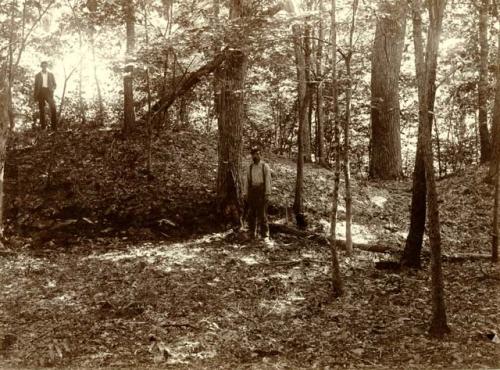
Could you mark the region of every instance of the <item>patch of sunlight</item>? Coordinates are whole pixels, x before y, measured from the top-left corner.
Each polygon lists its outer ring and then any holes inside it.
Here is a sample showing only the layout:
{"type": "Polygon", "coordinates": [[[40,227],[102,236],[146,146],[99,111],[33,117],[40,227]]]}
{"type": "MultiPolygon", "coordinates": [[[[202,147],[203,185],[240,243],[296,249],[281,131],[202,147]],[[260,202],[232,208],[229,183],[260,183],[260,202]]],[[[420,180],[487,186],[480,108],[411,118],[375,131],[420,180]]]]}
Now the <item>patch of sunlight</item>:
{"type": "Polygon", "coordinates": [[[197,245],[201,244],[208,243],[219,240],[224,239],[227,235],[231,233],[233,231],[228,231],[219,233],[207,234],[199,238],[189,242],[187,242],[191,245],[197,245]]]}
{"type": "MultiPolygon", "coordinates": [[[[293,269],[289,270],[285,273],[281,272],[270,275],[269,278],[283,280],[284,285],[285,284],[294,283],[300,280],[300,277],[303,276],[301,269],[293,269]]],[[[265,280],[264,276],[261,280],[265,280]]]]}
{"type": "Polygon", "coordinates": [[[201,360],[210,358],[214,358],[217,354],[214,350],[206,350],[200,342],[196,341],[192,341],[185,339],[168,346],[168,350],[169,356],[166,364],[188,364],[192,360],[201,360]]]}
{"type": "Polygon", "coordinates": [[[398,231],[393,234],[398,237],[398,238],[402,240],[406,240],[408,233],[408,231],[406,230],[404,231],[398,231]]]}
{"type": "Polygon", "coordinates": [[[267,311],[267,315],[272,314],[278,315],[282,315],[288,313],[293,313],[299,308],[295,306],[296,303],[304,301],[305,297],[302,296],[293,291],[288,293],[285,298],[281,299],[267,300],[262,300],[259,304],[260,308],[267,311]]]}
{"type": "Polygon", "coordinates": [[[288,293],[286,298],[291,302],[298,302],[306,300],[304,299],[306,298],[299,294],[298,295],[296,291],[293,291],[288,293]]]}
{"type": "MultiPolygon", "coordinates": [[[[376,235],[371,232],[368,227],[359,224],[353,223],[351,226],[352,240],[356,243],[363,244],[372,243],[376,241],[377,239],[376,235]]],[[[336,237],[339,239],[345,240],[346,234],[345,235],[346,229],[346,225],[345,221],[341,221],[337,223],[336,237]]]]}
{"type": "Polygon", "coordinates": [[[382,196],[377,195],[370,197],[370,201],[380,208],[384,208],[385,203],[387,202],[387,198],[382,196]]]}
{"type": "Polygon", "coordinates": [[[160,267],[163,271],[170,272],[174,266],[180,266],[184,265],[188,262],[195,260],[199,262],[204,258],[200,256],[203,248],[195,247],[181,243],[168,244],[155,246],[153,246],[150,242],[139,247],[132,247],[125,251],[119,251],[98,255],[92,255],[87,258],[91,259],[95,259],[116,262],[133,259],[137,260],[139,259],[151,264],[160,264],[160,267]]]}
{"type": "Polygon", "coordinates": [[[321,253],[318,252],[313,250],[309,250],[301,253],[302,258],[305,259],[318,260],[322,259],[322,257],[321,253]]]}
{"type": "Polygon", "coordinates": [[[261,257],[257,255],[251,254],[253,255],[243,256],[239,258],[242,262],[243,262],[248,265],[254,265],[259,264],[264,262],[264,259],[261,257]]]}
{"type": "Polygon", "coordinates": [[[6,263],[2,266],[5,268],[13,268],[19,270],[28,270],[32,272],[37,272],[42,271],[50,265],[45,262],[41,259],[37,258],[33,258],[25,255],[20,254],[14,261],[6,263]]]}
{"type": "Polygon", "coordinates": [[[69,306],[72,305],[76,305],[76,303],[74,300],[74,296],[70,294],[65,293],[65,294],[55,297],[51,300],[52,303],[59,304],[64,304],[69,306]]]}

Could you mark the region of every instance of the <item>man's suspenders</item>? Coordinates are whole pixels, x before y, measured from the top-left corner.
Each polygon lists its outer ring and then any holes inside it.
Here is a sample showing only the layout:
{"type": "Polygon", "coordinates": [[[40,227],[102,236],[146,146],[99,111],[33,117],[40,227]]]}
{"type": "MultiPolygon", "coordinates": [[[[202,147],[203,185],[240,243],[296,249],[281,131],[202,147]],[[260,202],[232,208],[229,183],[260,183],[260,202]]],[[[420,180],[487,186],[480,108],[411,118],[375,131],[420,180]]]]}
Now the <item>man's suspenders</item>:
{"type": "MultiPolygon", "coordinates": [[[[266,185],[266,178],[265,167],[263,162],[261,162],[262,166],[262,171],[263,179],[264,189],[266,185]]],[[[253,164],[250,164],[249,170],[250,174],[249,179],[250,177],[250,184],[248,185],[252,186],[253,185],[252,174],[252,168],[253,164]]]]}

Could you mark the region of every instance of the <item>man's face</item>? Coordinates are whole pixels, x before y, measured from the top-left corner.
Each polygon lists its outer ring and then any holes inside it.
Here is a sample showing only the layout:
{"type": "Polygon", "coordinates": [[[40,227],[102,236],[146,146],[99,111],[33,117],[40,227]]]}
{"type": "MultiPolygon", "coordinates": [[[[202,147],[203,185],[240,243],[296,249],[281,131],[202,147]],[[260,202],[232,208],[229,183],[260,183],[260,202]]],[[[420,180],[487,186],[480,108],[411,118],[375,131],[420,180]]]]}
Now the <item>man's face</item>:
{"type": "Polygon", "coordinates": [[[261,156],[260,151],[255,151],[257,152],[252,153],[252,159],[255,164],[259,163],[261,158],[261,156]]]}
{"type": "Polygon", "coordinates": [[[47,63],[42,63],[41,66],[43,72],[46,72],[47,68],[48,64],[47,66],[47,63]]]}

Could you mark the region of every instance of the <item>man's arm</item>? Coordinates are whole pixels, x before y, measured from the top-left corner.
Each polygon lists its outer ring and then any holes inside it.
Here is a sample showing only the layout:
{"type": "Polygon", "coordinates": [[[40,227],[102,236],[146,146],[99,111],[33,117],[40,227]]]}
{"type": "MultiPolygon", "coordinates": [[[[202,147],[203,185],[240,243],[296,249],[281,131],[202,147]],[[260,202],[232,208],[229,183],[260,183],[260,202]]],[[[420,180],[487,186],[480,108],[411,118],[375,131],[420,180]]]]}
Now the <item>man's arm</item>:
{"type": "Polygon", "coordinates": [[[272,186],[272,178],[271,180],[272,174],[269,166],[266,162],[264,165],[265,185],[265,195],[268,196],[271,194],[272,186]]]}
{"type": "Polygon", "coordinates": [[[55,78],[53,74],[54,73],[50,73],[50,74],[52,81],[53,89],[52,87],[53,92],[55,90],[57,86],[55,80],[55,78]]]}
{"type": "Polygon", "coordinates": [[[251,175],[252,165],[248,166],[250,167],[247,167],[246,185],[246,194],[244,195],[248,196],[249,191],[251,184],[251,175]]]}

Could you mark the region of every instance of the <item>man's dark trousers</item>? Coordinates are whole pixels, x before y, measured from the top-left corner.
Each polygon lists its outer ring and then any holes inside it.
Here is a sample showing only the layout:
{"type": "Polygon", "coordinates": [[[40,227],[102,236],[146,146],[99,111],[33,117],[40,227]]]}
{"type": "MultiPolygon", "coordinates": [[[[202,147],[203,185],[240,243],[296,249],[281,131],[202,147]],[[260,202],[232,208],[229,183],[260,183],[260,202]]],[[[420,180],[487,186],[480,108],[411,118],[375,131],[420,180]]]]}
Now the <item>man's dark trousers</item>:
{"type": "Polygon", "coordinates": [[[248,190],[249,222],[249,230],[252,237],[256,235],[257,220],[260,227],[260,232],[262,237],[269,237],[269,232],[267,216],[267,204],[265,194],[265,189],[264,184],[260,184],[262,185],[250,186],[248,190]]]}
{"type": "Polygon", "coordinates": [[[38,98],[39,105],[40,121],[41,128],[44,129],[46,128],[45,117],[45,102],[47,102],[49,106],[51,119],[51,126],[54,131],[56,128],[57,120],[57,116],[55,102],[53,96],[53,92],[48,88],[41,88],[38,98]]]}

